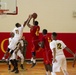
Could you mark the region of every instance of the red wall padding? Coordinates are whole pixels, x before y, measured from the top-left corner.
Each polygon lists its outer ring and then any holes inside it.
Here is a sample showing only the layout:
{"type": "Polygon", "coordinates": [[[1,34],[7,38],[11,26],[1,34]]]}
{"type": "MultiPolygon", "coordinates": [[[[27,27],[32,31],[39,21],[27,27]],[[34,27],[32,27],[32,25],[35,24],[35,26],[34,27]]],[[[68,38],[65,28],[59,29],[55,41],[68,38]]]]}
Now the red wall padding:
{"type": "MultiPolygon", "coordinates": [[[[74,53],[76,50],[76,33],[58,33],[58,37],[57,38],[64,41],[64,42],[74,53]]],[[[3,50],[6,50],[8,45],[8,41],[6,41],[8,40],[4,41],[3,47],[1,46],[3,42],[4,39],[8,39],[10,37],[10,33],[9,32],[5,33],[7,32],[0,32],[0,59],[1,61],[2,57],[4,54],[3,50]]],[[[31,42],[31,38],[30,33],[25,33],[23,34],[28,42],[28,44],[26,54],[26,59],[30,59],[31,57],[31,44],[32,46],[31,42]]],[[[37,56],[35,57],[39,58],[42,58],[42,51],[38,51],[40,52],[37,52],[37,56]]],[[[67,58],[70,57],[72,57],[72,55],[65,50],[64,51],[67,58]]],[[[51,36],[51,33],[48,33],[49,36],[51,36]]],[[[40,39],[42,35],[40,32],[40,39]]]]}

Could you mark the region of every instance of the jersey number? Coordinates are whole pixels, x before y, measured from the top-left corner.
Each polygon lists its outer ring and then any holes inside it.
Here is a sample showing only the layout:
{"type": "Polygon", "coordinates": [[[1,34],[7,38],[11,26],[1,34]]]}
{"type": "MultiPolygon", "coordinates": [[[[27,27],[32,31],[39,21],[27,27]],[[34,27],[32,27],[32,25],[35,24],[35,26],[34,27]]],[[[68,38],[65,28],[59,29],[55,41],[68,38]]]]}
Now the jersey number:
{"type": "Polygon", "coordinates": [[[57,49],[63,49],[61,47],[61,43],[58,43],[57,45],[57,49]]]}
{"type": "Polygon", "coordinates": [[[16,34],[19,34],[19,32],[20,31],[16,30],[16,34]]]}
{"type": "Polygon", "coordinates": [[[39,36],[39,30],[37,28],[35,35],[36,33],[36,36],[39,36]]]}

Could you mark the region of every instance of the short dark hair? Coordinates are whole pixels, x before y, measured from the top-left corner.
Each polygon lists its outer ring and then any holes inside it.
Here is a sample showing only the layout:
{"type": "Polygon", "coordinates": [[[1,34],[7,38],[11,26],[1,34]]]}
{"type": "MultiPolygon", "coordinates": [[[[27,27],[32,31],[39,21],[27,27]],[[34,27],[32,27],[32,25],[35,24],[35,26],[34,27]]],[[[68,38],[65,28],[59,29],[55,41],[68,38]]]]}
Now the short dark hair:
{"type": "Polygon", "coordinates": [[[54,32],[51,34],[56,37],[58,35],[56,34],[58,33],[54,32]]]}
{"type": "Polygon", "coordinates": [[[44,35],[47,34],[47,29],[43,29],[43,33],[44,35]]]}
{"type": "Polygon", "coordinates": [[[19,23],[16,23],[15,26],[18,27],[19,27],[19,23]]]}
{"type": "Polygon", "coordinates": [[[34,25],[38,25],[38,21],[34,21],[34,25]]]}

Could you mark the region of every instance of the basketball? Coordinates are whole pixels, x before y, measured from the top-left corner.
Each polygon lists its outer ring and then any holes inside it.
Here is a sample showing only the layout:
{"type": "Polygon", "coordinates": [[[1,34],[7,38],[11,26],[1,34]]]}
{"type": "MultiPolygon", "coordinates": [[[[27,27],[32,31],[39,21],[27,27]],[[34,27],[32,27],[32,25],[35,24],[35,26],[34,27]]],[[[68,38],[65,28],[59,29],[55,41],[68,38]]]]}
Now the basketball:
{"type": "Polygon", "coordinates": [[[37,17],[37,13],[33,13],[32,16],[35,20],[37,17]]]}

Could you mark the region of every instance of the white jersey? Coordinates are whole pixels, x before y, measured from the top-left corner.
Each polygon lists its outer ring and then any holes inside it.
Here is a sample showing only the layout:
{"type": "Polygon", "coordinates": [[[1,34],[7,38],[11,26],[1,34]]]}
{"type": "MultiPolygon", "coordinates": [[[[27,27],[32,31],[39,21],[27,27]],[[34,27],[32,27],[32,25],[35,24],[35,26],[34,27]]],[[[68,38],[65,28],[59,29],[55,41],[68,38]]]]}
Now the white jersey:
{"type": "Polygon", "coordinates": [[[10,43],[12,39],[13,38],[10,38],[8,39],[9,43],[10,45],[10,43]]]}
{"type": "Polygon", "coordinates": [[[16,38],[21,39],[21,38],[23,34],[23,27],[24,29],[23,25],[20,25],[22,26],[17,28],[16,26],[12,32],[14,33],[14,38],[16,38]]]}
{"type": "Polygon", "coordinates": [[[10,37],[8,40],[9,42],[10,45],[10,43],[13,38],[10,37]]]}
{"type": "Polygon", "coordinates": [[[14,50],[15,49],[17,44],[22,37],[23,35],[23,30],[24,26],[22,24],[20,28],[19,26],[17,29],[17,27],[13,29],[15,30],[11,31],[14,33],[14,36],[12,40],[8,46],[9,49],[14,50]]]}
{"type": "Polygon", "coordinates": [[[53,54],[53,48],[57,49],[56,50],[56,56],[60,55],[64,55],[63,49],[67,46],[62,42],[64,41],[58,40],[52,40],[54,41],[50,42],[50,48],[52,51],[53,54]]]}

